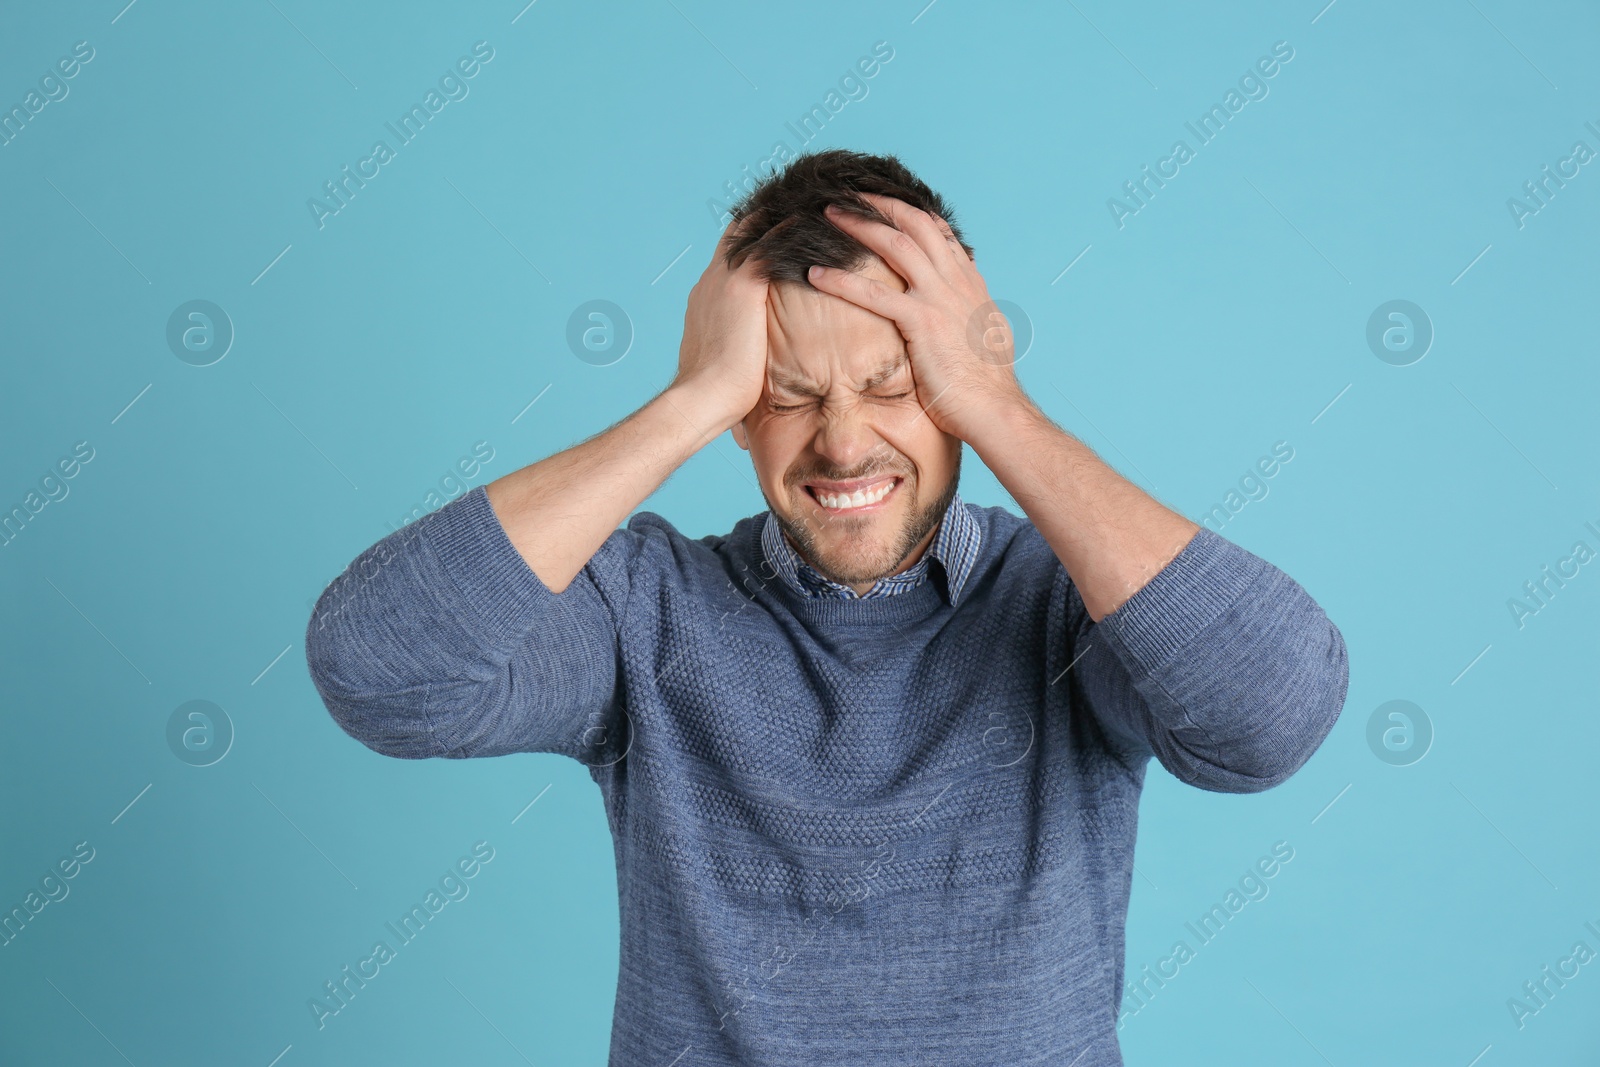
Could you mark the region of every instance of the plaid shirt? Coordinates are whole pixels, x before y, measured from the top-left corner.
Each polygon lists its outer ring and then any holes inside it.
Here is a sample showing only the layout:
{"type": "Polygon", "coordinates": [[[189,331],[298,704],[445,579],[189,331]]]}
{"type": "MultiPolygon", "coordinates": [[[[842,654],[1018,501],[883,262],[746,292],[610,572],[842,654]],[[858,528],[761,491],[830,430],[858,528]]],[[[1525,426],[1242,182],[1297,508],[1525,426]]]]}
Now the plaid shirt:
{"type": "MultiPolygon", "coordinates": [[[[953,498],[928,549],[915,565],[900,573],[880,578],[861,599],[884,597],[907,591],[920,585],[928,576],[930,560],[938,560],[944,570],[947,595],[952,606],[957,604],[963,586],[978,557],[981,541],[981,528],[956,493],[953,498]]],[[[833,582],[819,574],[792,547],[770,510],[762,532],[762,546],[769,563],[790,587],[806,597],[858,598],[858,594],[848,586],[833,582]]]]}

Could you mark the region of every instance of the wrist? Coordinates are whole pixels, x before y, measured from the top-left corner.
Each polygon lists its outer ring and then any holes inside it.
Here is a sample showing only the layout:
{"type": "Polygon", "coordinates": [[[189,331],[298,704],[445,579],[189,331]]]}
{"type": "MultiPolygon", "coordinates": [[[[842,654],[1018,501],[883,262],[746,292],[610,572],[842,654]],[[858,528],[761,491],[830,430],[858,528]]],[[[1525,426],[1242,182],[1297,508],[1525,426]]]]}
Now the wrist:
{"type": "Polygon", "coordinates": [[[964,441],[980,454],[987,449],[1000,446],[1004,440],[1030,428],[1044,416],[1023,391],[1018,388],[977,395],[962,407],[950,432],[964,441]]]}
{"type": "Polygon", "coordinates": [[[674,380],[658,397],[665,402],[700,433],[704,441],[712,440],[742,420],[747,412],[732,412],[732,405],[712,392],[691,381],[674,380]]]}

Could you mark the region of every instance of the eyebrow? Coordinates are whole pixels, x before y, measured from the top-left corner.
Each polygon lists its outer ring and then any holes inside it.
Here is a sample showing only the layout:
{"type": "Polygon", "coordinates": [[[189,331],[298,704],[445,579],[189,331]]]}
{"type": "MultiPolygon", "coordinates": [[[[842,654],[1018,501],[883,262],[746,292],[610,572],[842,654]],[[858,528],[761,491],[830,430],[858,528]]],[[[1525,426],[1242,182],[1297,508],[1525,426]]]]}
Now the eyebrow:
{"type": "MultiPolygon", "coordinates": [[[[772,384],[788,392],[799,395],[814,396],[822,395],[818,384],[803,376],[791,376],[769,368],[768,376],[772,384]]],[[[909,364],[907,355],[901,354],[893,358],[891,362],[883,365],[866,379],[862,389],[871,389],[881,385],[909,364]]]]}

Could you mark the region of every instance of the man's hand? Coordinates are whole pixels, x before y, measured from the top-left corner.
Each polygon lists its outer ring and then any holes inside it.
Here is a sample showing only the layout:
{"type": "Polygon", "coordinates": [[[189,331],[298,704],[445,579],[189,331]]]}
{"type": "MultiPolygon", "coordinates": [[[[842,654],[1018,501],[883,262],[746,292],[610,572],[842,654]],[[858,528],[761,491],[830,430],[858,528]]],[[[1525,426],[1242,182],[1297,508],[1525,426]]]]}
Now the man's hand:
{"type": "MultiPolygon", "coordinates": [[[[766,373],[766,282],[758,277],[748,260],[737,270],[728,270],[722,244],[690,294],[677,377],[645,406],[600,434],[489,483],[487,497],[509,540],[540,580],[553,592],[562,593],[612,533],[674,470],[720,433],[741,421],[759,401],[766,373]]],[[[736,222],[724,232],[723,241],[738,232],[736,222]]]]}
{"type": "Polygon", "coordinates": [[[809,279],[818,290],[843,298],[896,323],[906,343],[920,404],[938,428],[970,443],[972,433],[1028,401],[1014,374],[1014,341],[1008,324],[989,295],[984,280],[944,220],[891,197],[862,192],[862,196],[894,223],[890,226],[830,205],[826,213],[833,223],[879,255],[909,286],[903,294],[873,279],[835,268],[812,266],[809,279]]]}
{"type": "Polygon", "coordinates": [[[906,341],[920,401],[937,426],[969,444],[1039,529],[1077,586],[1090,618],[1096,623],[1128,600],[1177,555],[1200,529],[1117,474],[1086,446],[1056,425],[1026,396],[1014,374],[1011,335],[976,269],[943,220],[890,197],[863,194],[894,226],[829,210],[834,223],[880,256],[909,285],[905,294],[872,279],[841,270],[812,267],[814,286],[895,321],[906,341]]]}
{"type": "Polygon", "coordinates": [[[713,437],[741,421],[759,403],[766,377],[768,283],[756,274],[753,259],[746,259],[736,270],[727,267],[725,249],[746,220],[738,220],[728,225],[710,262],[688,297],[677,375],[671,384],[674,389],[697,396],[696,410],[716,423],[705,430],[713,437]]]}

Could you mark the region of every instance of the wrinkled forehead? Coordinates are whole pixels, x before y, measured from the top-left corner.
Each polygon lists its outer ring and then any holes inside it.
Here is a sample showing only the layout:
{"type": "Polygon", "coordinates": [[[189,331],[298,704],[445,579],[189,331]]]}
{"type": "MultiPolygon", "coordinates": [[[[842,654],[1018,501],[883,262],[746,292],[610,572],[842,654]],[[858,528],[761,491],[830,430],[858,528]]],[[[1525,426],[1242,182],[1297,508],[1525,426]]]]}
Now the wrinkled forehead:
{"type": "MultiPolygon", "coordinates": [[[[798,283],[775,283],[768,288],[768,380],[774,389],[805,395],[821,395],[835,389],[867,389],[893,379],[908,368],[905,343],[896,323],[849,301],[798,283]]],[[[906,284],[875,255],[857,272],[904,292],[906,284]]]]}

